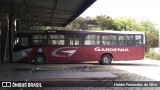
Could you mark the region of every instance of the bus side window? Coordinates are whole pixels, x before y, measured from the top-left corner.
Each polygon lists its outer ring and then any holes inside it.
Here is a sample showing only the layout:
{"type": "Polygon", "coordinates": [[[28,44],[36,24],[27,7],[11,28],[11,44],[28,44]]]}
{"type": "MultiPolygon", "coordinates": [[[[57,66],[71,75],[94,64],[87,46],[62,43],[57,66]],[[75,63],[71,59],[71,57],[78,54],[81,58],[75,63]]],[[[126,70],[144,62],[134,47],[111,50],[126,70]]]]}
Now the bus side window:
{"type": "Polygon", "coordinates": [[[45,35],[41,34],[36,34],[34,35],[33,36],[32,41],[33,45],[47,45],[47,35],[43,34],[45,35]]]}
{"type": "MultiPolygon", "coordinates": [[[[76,42],[75,41],[76,41],[75,39],[77,38],[75,36],[74,34],[71,34],[71,35],[70,34],[68,39],[69,39],[69,45],[75,45],[76,42]]],[[[79,42],[77,42],[77,45],[79,42]]],[[[78,40],[77,40],[78,41],[78,40]]]]}
{"type": "Polygon", "coordinates": [[[117,44],[117,36],[115,35],[111,35],[111,44],[112,46],[116,46],[117,44]]]}
{"type": "Polygon", "coordinates": [[[125,45],[130,46],[134,46],[134,36],[132,35],[126,35],[125,38],[126,38],[125,41],[125,45]]]}
{"type": "Polygon", "coordinates": [[[118,45],[120,46],[124,46],[125,44],[125,36],[118,36],[118,45]]]}
{"type": "Polygon", "coordinates": [[[140,35],[135,35],[135,45],[137,46],[141,46],[142,44],[142,36],[140,35]]]}
{"type": "Polygon", "coordinates": [[[75,34],[66,34],[65,41],[65,45],[79,45],[79,36],[75,34]]]}
{"type": "Polygon", "coordinates": [[[108,35],[104,35],[106,36],[102,36],[102,45],[110,45],[110,36],[108,35]]]}
{"type": "Polygon", "coordinates": [[[83,45],[84,43],[84,39],[83,35],[79,35],[79,41],[80,39],[79,44],[79,45],[83,45]]]}
{"type": "Polygon", "coordinates": [[[83,35],[79,34],[75,34],[74,41],[75,39],[75,44],[73,45],[83,45],[83,35]]]}
{"type": "Polygon", "coordinates": [[[84,45],[100,45],[100,35],[95,35],[89,34],[91,35],[86,35],[84,39],[86,39],[84,41],[84,45]]]}
{"type": "Polygon", "coordinates": [[[28,46],[28,38],[26,37],[17,37],[14,42],[14,46],[19,45],[24,46],[28,46]]]}
{"type": "Polygon", "coordinates": [[[60,34],[56,34],[52,35],[49,35],[49,39],[48,44],[51,45],[64,45],[65,41],[65,39],[64,35],[60,34]]]}
{"type": "Polygon", "coordinates": [[[18,51],[23,49],[23,48],[28,46],[28,37],[16,37],[14,41],[14,51],[18,51]]]}
{"type": "Polygon", "coordinates": [[[100,45],[100,36],[98,35],[92,35],[92,42],[91,40],[92,44],[93,45],[100,45]]]}

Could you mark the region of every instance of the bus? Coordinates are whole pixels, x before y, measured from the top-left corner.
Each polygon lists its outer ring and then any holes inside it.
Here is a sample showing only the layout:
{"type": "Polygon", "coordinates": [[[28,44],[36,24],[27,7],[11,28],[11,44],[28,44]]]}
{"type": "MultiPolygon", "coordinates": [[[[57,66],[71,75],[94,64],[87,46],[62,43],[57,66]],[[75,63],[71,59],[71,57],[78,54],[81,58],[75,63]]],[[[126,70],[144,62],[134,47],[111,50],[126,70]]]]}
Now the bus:
{"type": "Polygon", "coordinates": [[[13,61],[16,62],[26,62],[38,64],[43,64],[53,62],[78,62],[93,61],[97,61],[101,64],[105,65],[107,64],[111,64],[112,61],[129,60],[139,60],[144,58],[145,44],[145,36],[144,32],[136,31],[113,31],[109,30],[101,31],[77,30],[69,31],[71,30],[46,30],[48,31],[42,30],[30,30],[26,31],[16,31],[14,35],[13,46],[13,61]]]}

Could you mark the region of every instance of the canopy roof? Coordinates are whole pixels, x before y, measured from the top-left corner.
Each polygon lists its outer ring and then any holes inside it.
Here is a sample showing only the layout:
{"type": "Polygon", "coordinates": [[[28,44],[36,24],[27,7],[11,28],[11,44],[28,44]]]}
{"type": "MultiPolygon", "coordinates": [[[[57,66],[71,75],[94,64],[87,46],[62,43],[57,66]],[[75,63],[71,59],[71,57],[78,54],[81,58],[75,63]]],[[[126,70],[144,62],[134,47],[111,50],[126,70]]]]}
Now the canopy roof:
{"type": "MultiPolygon", "coordinates": [[[[1,2],[3,6],[4,4],[10,7],[11,8],[8,12],[13,14],[16,18],[17,19],[21,21],[29,23],[29,25],[36,26],[65,26],[75,19],[77,17],[91,5],[97,0],[1,0],[0,2],[1,2]]],[[[6,11],[5,9],[4,12],[6,11]]]]}

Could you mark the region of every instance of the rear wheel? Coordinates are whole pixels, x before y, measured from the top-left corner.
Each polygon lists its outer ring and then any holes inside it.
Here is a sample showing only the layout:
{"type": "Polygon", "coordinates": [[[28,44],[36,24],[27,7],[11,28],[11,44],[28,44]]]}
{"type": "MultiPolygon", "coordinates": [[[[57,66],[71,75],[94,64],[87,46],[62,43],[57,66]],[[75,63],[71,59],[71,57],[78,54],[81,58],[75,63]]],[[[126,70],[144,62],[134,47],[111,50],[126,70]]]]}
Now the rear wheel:
{"type": "Polygon", "coordinates": [[[34,63],[37,64],[45,64],[46,60],[45,56],[41,54],[38,54],[34,56],[34,63]]]}
{"type": "Polygon", "coordinates": [[[112,60],[112,56],[108,54],[106,54],[102,56],[101,59],[101,64],[106,65],[107,65],[111,64],[112,60]]]}

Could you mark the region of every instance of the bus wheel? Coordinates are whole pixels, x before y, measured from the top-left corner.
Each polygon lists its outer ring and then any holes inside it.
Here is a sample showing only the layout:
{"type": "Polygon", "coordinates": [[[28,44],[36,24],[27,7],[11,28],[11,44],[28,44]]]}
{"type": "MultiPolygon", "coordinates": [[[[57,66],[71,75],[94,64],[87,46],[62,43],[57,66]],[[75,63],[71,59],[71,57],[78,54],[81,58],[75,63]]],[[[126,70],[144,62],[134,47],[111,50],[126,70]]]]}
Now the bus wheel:
{"type": "Polygon", "coordinates": [[[101,64],[106,65],[111,64],[112,60],[112,59],[111,55],[107,54],[106,54],[102,56],[101,60],[101,64]]]}
{"type": "Polygon", "coordinates": [[[45,64],[46,60],[45,56],[41,54],[38,54],[34,56],[34,63],[37,64],[45,64]]]}

